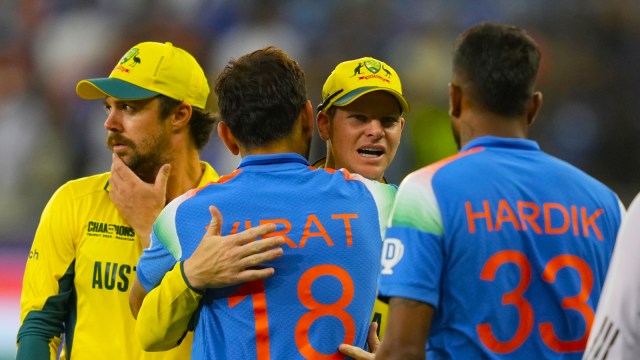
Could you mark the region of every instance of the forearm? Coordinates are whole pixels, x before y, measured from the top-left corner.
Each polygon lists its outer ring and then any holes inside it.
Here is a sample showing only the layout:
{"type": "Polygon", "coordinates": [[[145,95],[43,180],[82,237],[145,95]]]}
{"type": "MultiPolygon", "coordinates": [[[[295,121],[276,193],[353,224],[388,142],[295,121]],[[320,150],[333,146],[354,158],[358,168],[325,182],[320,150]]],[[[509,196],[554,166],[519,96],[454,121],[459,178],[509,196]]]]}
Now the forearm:
{"type": "Polygon", "coordinates": [[[44,263],[37,263],[29,262],[25,271],[21,299],[21,312],[22,322],[17,335],[17,359],[56,359],[61,342],[62,334],[65,330],[65,320],[69,313],[73,290],[74,268],[73,261],[68,267],[63,276],[56,281],[56,277],[47,273],[52,266],[44,263]],[[50,282],[44,286],[43,282],[50,282]],[[55,281],[57,287],[52,285],[55,281]]]}
{"type": "Polygon", "coordinates": [[[145,290],[138,277],[136,276],[132,285],[129,295],[129,301],[130,309],[132,313],[133,317],[137,319],[139,311],[143,303],[143,302],[147,295],[147,291],[145,290]]]}
{"type": "Polygon", "coordinates": [[[160,285],[148,293],[139,311],[136,326],[136,334],[144,350],[149,351],[163,351],[177,346],[187,331],[190,320],[197,309],[202,295],[189,288],[183,276],[180,262],[175,267],[165,275],[160,285]]]}
{"type": "Polygon", "coordinates": [[[425,347],[433,317],[434,309],[431,305],[414,300],[396,297],[391,297],[389,304],[389,311],[387,328],[387,332],[376,354],[376,359],[426,359],[425,347]]]}
{"type": "MultiPolygon", "coordinates": [[[[36,332],[31,332],[26,334],[19,334],[18,337],[16,360],[33,360],[56,359],[61,342],[61,336],[55,336],[53,337],[47,334],[39,334],[36,332]]],[[[21,327],[21,333],[23,332],[21,327]]]]}

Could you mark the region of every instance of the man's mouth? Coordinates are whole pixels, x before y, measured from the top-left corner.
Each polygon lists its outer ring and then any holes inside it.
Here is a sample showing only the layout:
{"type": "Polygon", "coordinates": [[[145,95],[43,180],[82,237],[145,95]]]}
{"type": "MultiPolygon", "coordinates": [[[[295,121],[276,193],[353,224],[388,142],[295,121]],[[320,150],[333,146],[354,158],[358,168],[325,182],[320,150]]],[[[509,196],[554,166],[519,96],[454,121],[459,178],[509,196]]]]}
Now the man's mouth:
{"type": "Polygon", "coordinates": [[[106,141],[109,148],[114,152],[123,151],[130,147],[131,147],[131,142],[121,136],[113,135],[108,137],[106,141]]]}
{"type": "Polygon", "coordinates": [[[371,157],[371,158],[383,156],[385,152],[382,148],[368,147],[363,147],[357,150],[357,151],[361,156],[366,157],[371,157]]]}
{"type": "Polygon", "coordinates": [[[115,152],[122,151],[126,149],[127,147],[126,145],[122,144],[112,144],[111,147],[112,151],[115,152]]]}

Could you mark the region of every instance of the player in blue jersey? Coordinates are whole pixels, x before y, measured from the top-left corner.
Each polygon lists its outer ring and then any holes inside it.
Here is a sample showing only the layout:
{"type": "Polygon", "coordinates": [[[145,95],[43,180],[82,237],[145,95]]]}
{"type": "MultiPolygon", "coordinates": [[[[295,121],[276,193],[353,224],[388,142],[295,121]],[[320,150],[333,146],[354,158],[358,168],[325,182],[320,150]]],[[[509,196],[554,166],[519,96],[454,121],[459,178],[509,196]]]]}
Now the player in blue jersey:
{"type": "Polygon", "coordinates": [[[483,22],[472,27],[459,37],[453,60],[453,78],[449,86],[450,112],[455,136],[461,148],[459,154],[411,173],[400,184],[383,248],[380,296],[389,300],[390,308],[386,334],[376,354],[377,359],[423,359],[462,359],[580,359],[584,350],[624,209],[615,193],[604,185],[576,168],[541,151],[537,142],[525,139],[542,102],[542,95],[534,89],[541,52],[534,40],[518,27],[483,22]]]}
{"type": "MultiPolygon", "coordinates": [[[[230,62],[218,78],[215,86],[220,113],[218,134],[231,152],[243,156],[238,169],[218,182],[189,192],[167,206],[154,223],[151,248],[145,251],[137,267],[137,276],[145,291],[150,291],[162,281],[179,281],[193,289],[183,289],[202,304],[196,314],[192,358],[277,359],[296,359],[338,356],[338,345],[345,342],[364,347],[376,292],[376,280],[380,254],[383,229],[395,194],[395,188],[340,170],[313,169],[307,161],[314,120],[311,105],[306,96],[304,75],[297,63],[278,50],[267,47],[230,62]],[[213,284],[203,284],[190,257],[197,248],[210,245],[207,227],[219,228],[222,235],[234,234],[249,227],[272,222],[277,228],[269,235],[282,237],[281,256],[259,266],[274,271],[274,276],[238,285],[217,287],[213,284]],[[224,224],[215,225],[218,220],[209,209],[213,204],[224,216],[224,224]]],[[[163,308],[153,297],[147,297],[140,310],[137,325],[138,335],[156,331],[157,320],[147,321],[146,312],[161,313],[163,308]]],[[[144,348],[155,350],[157,344],[145,343],[144,348]]]]}

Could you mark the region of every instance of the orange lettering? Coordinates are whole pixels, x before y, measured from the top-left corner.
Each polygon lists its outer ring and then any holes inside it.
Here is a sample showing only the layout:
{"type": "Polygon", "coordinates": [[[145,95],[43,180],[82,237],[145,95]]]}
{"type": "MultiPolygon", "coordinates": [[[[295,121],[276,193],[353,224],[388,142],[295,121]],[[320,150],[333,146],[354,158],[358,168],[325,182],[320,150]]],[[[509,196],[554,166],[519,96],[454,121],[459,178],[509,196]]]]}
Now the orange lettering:
{"type": "Polygon", "coordinates": [[[499,231],[502,227],[502,223],[507,222],[511,222],[514,226],[516,230],[520,230],[520,226],[518,220],[510,206],[507,201],[503,199],[499,201],[498,208],[496,216],[496,222],[495,231],[499,231]]]}
{"type": "Polygon", "coordinates": [[[291,223],[286,219],[271,219],[267,220],[260,220],[260,225],[264,224],[273,223],[277,225],[280,224],[284,226],[284,230],[278,231],[264,235],[263,238],[277,236],[281,236],[285,239],[285,243],[292,248],[296,248],[297,246],[286,234],[290,233],[291,227],[291,223]]]}
{"type": "Polygon", "coordinates": [[[528,230],[527,223],[531,226],[532,230],[537,234],[541,234],[543,232],[539,226],[535,221],[540,215],[540,210],[537,204],[532,202],[517,201],[518,213],[521,220],[522,230],[528,230]],[[525,208],[531,209],[531,213],[525,213],[525,208]]]}
{"type": "Polygon", "coordinates": [[[346,236],[347,246],[352,246],[352,230],[350,222],[350,219],[353,219],[358,218],[358,214],[332,214],[332,219],[343,219],[345,227],[345,232],[346,236]]]}
{"type": "Polygon", "coordinates": [[[239,226],[239,222],[234,222],[234,224],[230,233],[231,234],[236,234],[238,231],[239,226]]]}
{"type": "Polygon", "coordinates": [[[595,223],[596,218],[600,216],[604,212],[602,209],[598,209],[589,217],[587,217],[587,209],[583,207],[581,209],[581,215],[583,231],[584,236],[587,237],[589,236],[589,227],[592,227],[594,232],[599,240],[604,240],[601,232],[595,223]]]}
{"type": "Polygon", "coordinates": [[[577,212],[577,207],[574,205],[573,204],[570,208],[571,212],[571,219],[573,231],[573,235],[576,236],[580,235],[579,234],[577,212]]]}
{"type": "Polygon", "coordinates": [[[320,222],[316,215],[310,214],[305,225],[303,234],[300,243],[301,248],[305,246],[307,238],[314,237],[323,237],[329,246],[333,246],[334,244],[323,226],[320,222]],[[311,226],[313,222],[318,230],[317,232],[310,232],[311,226]]]}
{"type": "Polygon", "coordinates": [[[561,234],[567,231],[569,227],[569,215],[567,211],[561,204],[553,203],[544,203],[543,205],[544,217],[545,233],[550,234],[561,234]],[[553,209],[559,210],[564,219],[561,227],[554,228],[552,225],[551,212],[552,208],[553,209]]]}
{"type": "Polygon", "coordinates": [[[483,204],[484,211],[475,213],[472,212],[471,202],[465,202],[465,208],[467,216],[468,224],[470,233],[475,233],[476,230],[474,220],[480,218],[485,218],[486,220],[487,231],[492,231],[493,229],[490,210],[488,201],[484,199],[483,204]]]}

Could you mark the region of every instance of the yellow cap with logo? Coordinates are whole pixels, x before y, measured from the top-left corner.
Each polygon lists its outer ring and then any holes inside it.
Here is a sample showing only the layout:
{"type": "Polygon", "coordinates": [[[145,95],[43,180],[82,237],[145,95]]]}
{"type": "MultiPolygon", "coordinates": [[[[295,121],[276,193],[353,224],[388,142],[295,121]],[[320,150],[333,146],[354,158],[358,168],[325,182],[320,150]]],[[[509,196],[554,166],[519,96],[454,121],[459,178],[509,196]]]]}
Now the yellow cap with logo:
{"type": "Polygon", "coordinates": [[[114,68],[108,78],[100,78],[81,80],[76,87],[76,92],[82,99],[99,99],[108,96],[123,100],[136,100],[150,98],[161,94],[180,101],[184,101],[197,108],[204,109],[210,92],[208,82],[203,70],[194,57],[184,50],[173,46],[171,43],[144,42],[134,46],[125,54],[114,68]]]}
{"type": "Polygon", "coordinates": [[[332,106],[343,106],[352,102],[361,96],[367,93],[380,90],[388,92],[395,96],[399,103],[403,113],[409,112],[409,105],[402,93],[402,88],[400,79],[395,70],[386,63],[371,57],[366,57],[358,59],[340,62],[326,80],[322,90],[322,103],[317,106],[318,111],[326,110],[332,106]]]}

